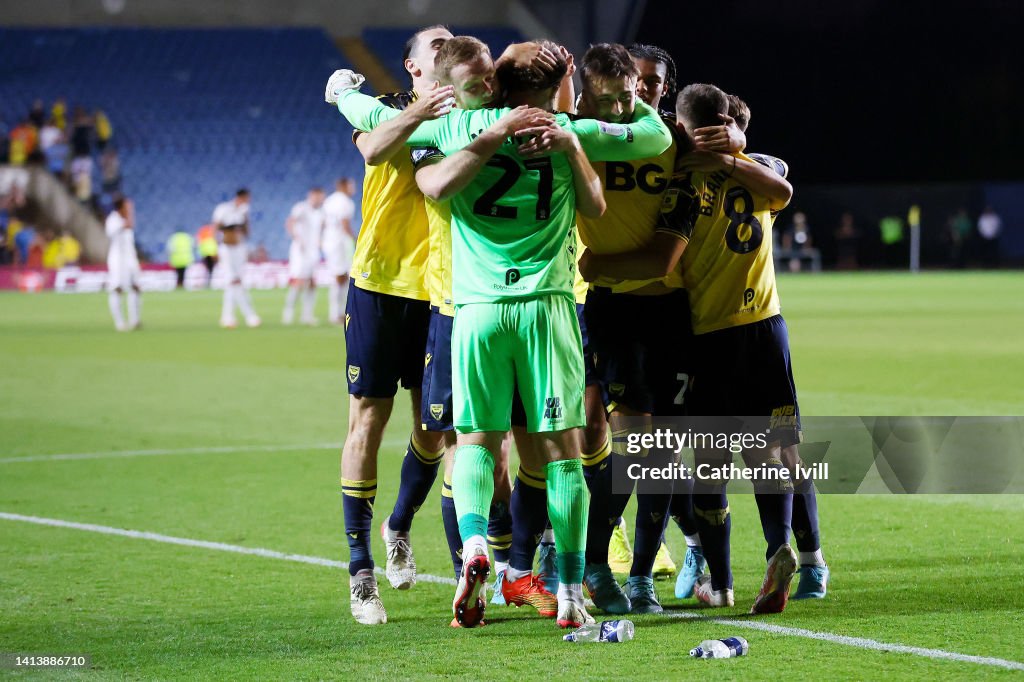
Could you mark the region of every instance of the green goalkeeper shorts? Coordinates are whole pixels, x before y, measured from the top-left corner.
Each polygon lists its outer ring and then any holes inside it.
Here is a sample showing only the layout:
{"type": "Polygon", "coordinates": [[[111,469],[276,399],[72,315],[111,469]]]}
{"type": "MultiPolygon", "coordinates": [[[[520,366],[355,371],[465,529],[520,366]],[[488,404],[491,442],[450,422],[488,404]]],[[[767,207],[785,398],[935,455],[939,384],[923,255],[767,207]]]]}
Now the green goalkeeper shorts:
{"type": "Polygon", "coordinates": [[[452,342],[453,393],[454,425],[458,432],[504,432],[510,430],[510,415],[514,389],[518,388],[526,414],[528,432],[552,432],[585,425],[584,399],[585,377],[581,336],[573,299],[557,295],[549,295],[525,300],[467,304],[459,307],[455,317],[452,342]]]}

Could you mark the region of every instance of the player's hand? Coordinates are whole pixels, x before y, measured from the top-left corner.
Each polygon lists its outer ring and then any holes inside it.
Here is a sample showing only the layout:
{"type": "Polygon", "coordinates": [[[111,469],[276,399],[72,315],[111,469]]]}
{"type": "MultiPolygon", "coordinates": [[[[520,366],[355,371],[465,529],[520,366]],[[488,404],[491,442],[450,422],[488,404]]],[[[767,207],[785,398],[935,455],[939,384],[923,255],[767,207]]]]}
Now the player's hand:
{"type": "Polygon", "coordinates": [[[335,71],[330,77],[327,83],[325,91],[325,101],[330,104],[336,104],[339,96],[343,91],[353,89],[358,90],[361,85],[365,80],[364,76],[347,69],[341,69],[335,71]]]}
{"type": "Polygon", "coordinates": [[[742,151],[746,145],[745,134],[741,131],[733,118],[726,114],[719,114],[719,118],[723,121],[723,125],[704,127],[695,129],[693,135],[696,149],[704,151],[710,151],[731,153],[742,151]]]}
{"type": "Polygon", "coordinates": [[[419,98],[404,110],[405,115],[417,121],[422,122],[439,118],[449,113],[455,104],[453,86],[440,86],[436,81],[431,88],[425,92],[420,94],[419,98]]]}
{"type": "Polygon", "coordinates": [[[567,69],[566,78],[570,78],[576,73],[576,66],[574,62],[574,55],[563,46],[559,46],[559,50],[567,65],[567,69]]]}
{"type": "Polygon", "coordinates": [[[581,276],[586,282],[591,282],[597,279],[597,274],[594,270],[592,257],[592,253],[589,248],[585,248],[578,261],[577,266],[581,276]]]}
{"type": "Polygon", "coordinates": [[[579,145],[578,139],[574,133],[559,125],[552,120],[544,125],[521,129],[516,132],[516,137],[531,137],[528,141],[518,147],[517,152],[524,157],[528,158],[546,155],[556,152],[569,152],[579,145]]]}
{"type": "Polygon", "coordinates": [[[710,151],[693,151],[683,156],[678,165],[679,169],[684,171],[713,172],[720,170],[732,169],[733,162],[733,157],[727,154],[710,151]]]}
{"type": "Polygon", "coordinates": [[[511,110],[492,124],[492,129],[504,137],[508,137],[519,134],[518,131],[544,125],[549,121],[554,121],[554,115],[539,108],[523,105],[511,110]]]}
{"type": "Polygon", "coordinates": [[[499,61],[507,60],[512,62],[516,67],[526,69],[533,69],[540,72],[548,72],[554,69],[558,57],[547,48],[535,42],[510,44],[500,57],[499,61]]]}

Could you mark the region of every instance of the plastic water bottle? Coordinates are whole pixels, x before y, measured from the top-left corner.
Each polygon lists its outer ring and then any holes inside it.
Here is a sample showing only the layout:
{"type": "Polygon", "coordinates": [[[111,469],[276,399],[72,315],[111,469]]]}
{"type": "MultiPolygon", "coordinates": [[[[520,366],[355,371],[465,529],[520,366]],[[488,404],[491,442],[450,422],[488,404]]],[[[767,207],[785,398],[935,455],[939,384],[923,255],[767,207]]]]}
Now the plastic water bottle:
{"type": "Polygon", "coordinates": [[[634,624],[628,620],[611,620],[598,623],[584,625],[573,632],[564,636],[562,640],[570,642],[624,642],[632,640],[634,636],[634,624]]]}
{"type": "Polygon", "coordinates": [[[747,654],[749,650],[748,642],[742,637],[729,637],[729,638],[718,640],[705,640],[697,647],[690,650],[690,656],[697,658],[726,658],[742,656],[747,654]]]}

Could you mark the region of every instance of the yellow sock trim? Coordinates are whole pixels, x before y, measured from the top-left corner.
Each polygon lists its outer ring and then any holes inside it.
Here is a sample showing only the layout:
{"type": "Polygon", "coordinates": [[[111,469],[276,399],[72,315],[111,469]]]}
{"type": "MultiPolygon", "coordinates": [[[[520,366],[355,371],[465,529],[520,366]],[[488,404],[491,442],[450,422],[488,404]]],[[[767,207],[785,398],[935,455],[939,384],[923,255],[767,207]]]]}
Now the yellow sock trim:
{"type": "Polygon", "coordinates": [[[438,452],[431,452],[425,449],[416,442],[414,438],[410,438],[409,449],[419,461],[427,465],[433,465],[437,464],[442,460],[444,453],[444,449],[438,452]]]}
{"type": "Polygon", "coordinates": [[[611,439],[606,439],[603,445],[594,453],[581,453],[581,459],[584,466],[593,466],[605,460],[611,453],[611,439]]]}
{"type": "Polygon", "coordinates": [[[374,497],[377,491],[377,479],[363,480],[356,480],[341,478],[341,485],[343,494],[347,496],[363,499],[368,499],[374,497]]]}
{"type": "Polygon", "coordinates": [[[533,472],[520,465],[517,474],[517,478],[526,485],[539,489],[546,489],[546,475],[542,472],[533,472]]]}
{"type": "Polygon", "coordinates": [[[713,526],[720,526],[724,524],[730,513],[730,509],[728,505],[725,509],[704,510],[694,507],[694,514],[704,519],[713,526]]]}
{"type": "Polygon", "coordinates": [[[506,534],[508,535],[496,536],[487,535],[487,540],[488,543],[491,548],[499,550],[510,549],[512,541],[512,534],[506,534]]]}

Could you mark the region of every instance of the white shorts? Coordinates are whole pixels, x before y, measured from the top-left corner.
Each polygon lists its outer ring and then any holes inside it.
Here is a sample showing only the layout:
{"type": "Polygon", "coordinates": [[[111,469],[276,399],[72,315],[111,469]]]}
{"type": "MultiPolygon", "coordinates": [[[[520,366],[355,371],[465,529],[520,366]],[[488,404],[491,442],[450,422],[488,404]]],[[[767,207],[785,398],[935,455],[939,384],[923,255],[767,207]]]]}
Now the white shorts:
{"type": "Polygon", "coordinates": [[[354,241],[350,238],[346,236],[334,245],[324,245],[324,253],[329,275],[336,277],[342,275],[348,275],[350,271],[354,252],[354,241]]]}
{"type": "Polygon", "coordinates": [[[244,244],[237,244],[233,245],[221,244],[218,251],[219,262],[224,271],[225,280],[225,284],[229,284],[236,280],[242,281],[247,260],[248,255],[247,246],[244,244]]]}
{"type": "Polygon", "coordinates": [[[108,279],[107,288],[112,291],[116,289],[127,289],[137,284],[140,271],[140,266],[136,258],[125,261],[124,259],[108,259],[107,265],[108,271],[108,279]]]}
{"type": "Polygon", "coordinates": [[[309,280],[314,278],[316,268],[319,263],[319,252],[308,252],[304,250],[297,244],[293,242],[290,248],[288,268],[289,270],[289,278],[293,280],[309,280]]]}

